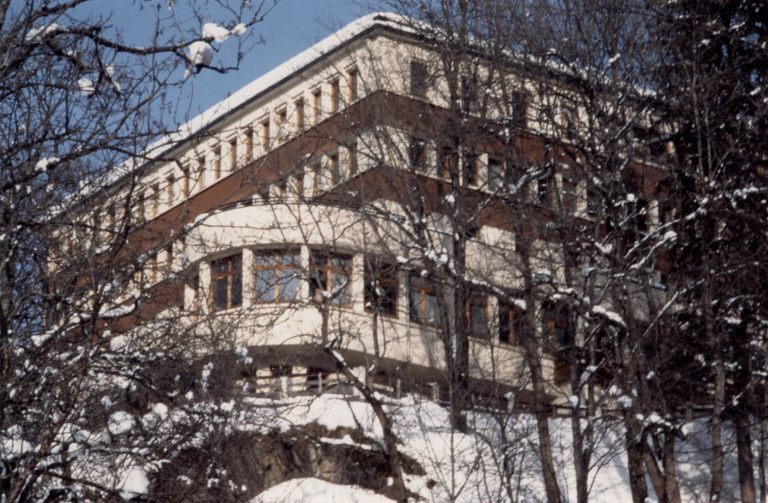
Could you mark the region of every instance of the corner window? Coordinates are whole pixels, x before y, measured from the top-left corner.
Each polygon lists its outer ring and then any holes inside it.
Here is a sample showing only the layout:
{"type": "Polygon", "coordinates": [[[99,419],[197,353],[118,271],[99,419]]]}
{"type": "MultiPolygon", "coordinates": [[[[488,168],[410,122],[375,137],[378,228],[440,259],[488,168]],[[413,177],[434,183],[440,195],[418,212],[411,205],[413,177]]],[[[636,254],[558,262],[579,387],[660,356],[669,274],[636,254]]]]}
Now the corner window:
{"type": "Polygon", "coordinates": [[[349,287],[352,256],[314,250],[310,254],[310,296],[317,301],[325,300],[337,305],[345,305],[350,303],[349,287]]]}
{"type": "Polygon", "coordinates": [[[441,319],[439,307],[437,299],[437,290],[436,286],[432,281],[412,272],[409,278],[409,312],[410,320],[418,323],[430,325],[439,325],[441,319]]]}
{"type": "Polygon", "coordinates": [[[411,61],[410,66],[410,95],[421,98],[425,97],[427,89],[427,67],[423,62],[415,61],[411,61]]]}
{"type": "Polygon", "coordinates": [[[381,262],[372,257],[366,257],[364,278],[365,282],[364,289],[364,295],[365,309],[368,311],[374,311],[391,316],[397,316],[397,304],[399,284],[398,277],[398,270],[394,265],[381,262]]]}
{"type": "Polygon", "coordinates": [[[211,287],[212,309],[215,311],[236,307],[242,305],[242,261],[241,254],[237,254],[211,262],[211,287]]]}
{"type": "Polygon", "coordinates": [[[292,301],[298,298],[301,284],[300,253],[298,249],[290,249],[288,250],[259,250],[254,252],[254,273],[256,296],[256,302],[275,302],[292,301]]]}

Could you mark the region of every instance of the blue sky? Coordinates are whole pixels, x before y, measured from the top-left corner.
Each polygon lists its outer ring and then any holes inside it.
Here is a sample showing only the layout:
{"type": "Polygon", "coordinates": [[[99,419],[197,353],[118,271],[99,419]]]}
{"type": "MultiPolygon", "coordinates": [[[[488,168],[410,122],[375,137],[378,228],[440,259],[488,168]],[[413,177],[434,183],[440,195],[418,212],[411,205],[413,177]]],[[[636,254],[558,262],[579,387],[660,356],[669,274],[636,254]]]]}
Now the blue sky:
{"type": "Polygon", "coordinates": [[[264,44],[255,46],[247,52],[239,70],[222,75],[214,72],[205,72],[193,77],[192,88],[192,115],[207,108],[266,72],[358,17],[370,11],[361,7],[359,0],[281,0],[265,21],[253,27],[254,32],[264,38],[264,44]]]}
{"type": "MultiPolygon", "coordinates": [[[[370,5],[376,5],[381,0],[280,0],[263,21],[251,27],[248,40],[239,69],[223,74],[208,69],[189,78],[182,88],[182,95],[176,87],[170,91],[172,99],[181,96],[175,118],[178,123],[183,122],[203,111],[273,68],[357,18],[374,10],[370,5]],[[263,38],[263,43],[253,45],[258,38],[263,38]]],[[[191,38],[200,34],[200,21],[194,17],[189,5],[193,5],[204,14],[203,21],[210,21],[231,26],[238,20],[220,8],[217,3],[197,0],[91,0],[79,6],[73,14],[84,19],[101,18],[107,35],[114,37],[118,31],[130,45],[140,46],[153,44],[154,23],[157,17],[161,17],[161,26],[173,22],[178,24],[185,36],[191,38]],[[174,4],[173,11],[168,10],[170,4],[174,4]]],[[[238,44],[235,36],[221,44],[213,43],[217,51],[212,65],[233,65],[238,44]]],[[[65,26],[77,22],[72,19],[54,19],[65,26]]],[[[238,5],[238,0],[226,0],[231,5],[238,5]]],[[[13,5],[20,6],[22,0],[12,0],[13,5]]],[[[177,78],[182,79],[183,69],[179,69],[177,78]]],[[[265,4],[271,4],[273,0],[266,0],[265,4]]]]}

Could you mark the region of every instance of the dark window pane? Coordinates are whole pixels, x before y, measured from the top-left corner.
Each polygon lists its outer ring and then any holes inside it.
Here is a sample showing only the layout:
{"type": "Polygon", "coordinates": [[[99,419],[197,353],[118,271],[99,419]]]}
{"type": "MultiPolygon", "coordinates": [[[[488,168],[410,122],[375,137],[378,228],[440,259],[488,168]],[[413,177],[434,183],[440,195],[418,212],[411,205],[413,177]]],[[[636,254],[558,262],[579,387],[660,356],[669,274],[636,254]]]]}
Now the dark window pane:
{"type": "Polygon", "coordinates": [[[239,306],[242,305],[242,278],[240,274],[232,275],[231,296],[231,307],[239,306]]]}
{"type": "Polygon", "coordinates": [[[281,300],[297,300],[301,283],[296,270],[284,270],[280,280],[280,287],[279,294],[281,300]]]}
{"type": "Polygon", "coordinates": [[[422,169],[425,164],[425,143],[423,140],[412,138],[410,141],[408,154],[410,163],[412,168],[422,169]]]}
{"type": "Polygon", "coordinates": [[[409,290],[409,316],[411,321],[418,322],[422,322],[421,313],[421,308],[420,295],[418,290],[409,290]]]}
{"type": "Polygon", "coordinates": [[[274,300],[274,282],[275,280],[273,271],[269,270],[262,270],[256,272],[255,279],[256,299],[260,302],[270,302],[274,300]]]}
{"type": "Polygon", "coordinates": [[[228,286],[226,278],[222,279],[219,279],[214,282],[214,310],[220,310],[228,308],[228,286]]]}
{"type": "Polygon", "coordinates": [[[427,89],[427,71],[426,66],[424,63],[416,61],[411,61],[410,66],[410,94],[417,97],[424,97],[427,89]]]}
{"type": "Polygon", "coordinates": [[[439,308],[436,295],[432,293],[427,293],[425,296],[425,312],[424,321],[428,324],[438,324],[440,320],[439,308]]]}

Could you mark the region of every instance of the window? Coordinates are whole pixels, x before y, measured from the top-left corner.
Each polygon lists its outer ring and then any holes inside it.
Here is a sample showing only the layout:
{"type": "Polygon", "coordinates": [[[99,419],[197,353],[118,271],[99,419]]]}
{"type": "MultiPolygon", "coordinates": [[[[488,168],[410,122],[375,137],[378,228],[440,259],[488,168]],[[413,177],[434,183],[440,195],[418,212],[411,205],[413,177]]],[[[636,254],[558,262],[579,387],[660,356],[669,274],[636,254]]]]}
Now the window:
{"type": "Polygon", "coordinates": [[[527,124],[527,95],[523,92],[518,91],[512,93],[512,114],[511,114],[513,126],[525,128],[527,124]]]}
{"type": "Polygon", "coordinates": [[[366,257],[364,279],[365,283],[364,288],[364,295],[365,309],[369,311],[374,311],[391,316],[397,316],[397,304],[399,284],[398,277],[398,271],[396,266],[382,262],[372,257],[366,257]]]}
{"type": "Polygon", "coordinates": [[[149,273],[149,280],[150,284],[154,284],[157,280],[157,276],[158,262],[156,253],[147,258],[146,267],[149,273]]]}
{"type": "Polygon", "coordinates": [[[600,193],[598,189],[594,187],[587,187],[587,198],[586,213],[591,216],[595,216],[599,214],[602,206],[602,199],[600,193]]]}
{"type": "Polygon", "coordinates": [[[663,225],[668,224],[674,221],[675,211],[675,207],[667,203],[659,203],[658,214],[659,225],[663,225]]]}
{"type": "Polygon", "coordinates": [[[563,210],[568,213],[573,213],[576,208],[578,184],[577,184],[576,180],[566,176],[562,176],[562,193],[561,198],[563,210]]]}
{"type": "Polygon", "coordinates": [[[169,207],[173,205],[175,197],[174,190],[175,179],[172,174],[166,178],[166,205],[169,207]]]}
{"type": "Polygon", "coordinates": [[[293,186],[292,186],[294,194],[301,198],[304,194],[304,173],[297,173],[294,177],[293,182],[293,186]]]}
{"type": "Polygon", "coordinates": [[[248,161],[252,160],[254,156],[253,141],[253,129],[250,127],[245,130],[244,136],[245,156],[245,160],[248,161]]]}
{"type": "Polygon", "coordinates": [[[569,128],[573,127],[577,119],[576,110],[572,105],[563,104],[560,109],[559,117],[558,118],[560,125],[569,128]]]}
{"type": "Polygon", "coordinates": [[[453,148],[449,146],[444,146],[440,149],[437,169],[438,167],[438,177],[450,180],[453,173],[455,173],[457,165],[457,156],[453,148]]]}
{"type": "Polygon", "coordinates": [[[331,182],[333,186],[338,185],[341,181],[341,175],[339,161],[339,157],[338,152],[334,152],[328,155],[328,169],[330,173],[331,177],[331,182]]]}
{"type": "Polygon", "coordinates": [[[418,323],[433,325],[438,325],[441,318],[437,298],[437,290],[435,285],[432,281],[412,272],[409,278],[409,314],[411,321],[418,323]]]}
{"type": "Polygon", "coordinates": [[[301,284],[300,253],[298,249],[289,249],[287,250],[259,250],[254,252],[254,272],[256,295],[256,302],[292,301],[298,298],[301,284]]]}
{"type": "Polygon", "coordinates": [[[116,221],[116,211],[114,205],[110,205],[107,209],[106,214],[107,221],[106,223],[107,227],[106,228],[111,231],[114,230],[115,225],[116,221]]]}
{"type": "Polygon", "coordinates": [[[221,164],[222,154],[221,147],[219,146],[214,149],[213,153],[213,157],[211,162],[212,164],[212,175],[214,180],[218,180],[221,176],[221,164]]]}
{"type": "Polygon", "coordinates": [[[311,170],[312,170],[313,177],[312,195],[315,196],[319,195],[324,189],[322,165],[319,161],[313,163],[311,170]]]}
{"type": "Polygon", "coordinates": [[[337,305],[344,305],[350,303],[349,286],[351,275],[351,256],[314,250],[310,254],[310,296],[317,301],[321,301],[321,297],[337,305]]]}
{"type": "Polygon", "coordinates": [[[503,190],[505,180],[503,163],[498,157],[490,156],[488,158],[488,186],[491,191],[503,190]]]}
{"type": "Polygon", "coordinates": [[[160,189],[159,184],[153,184],[151,187],[148,199],[150,200],[151,216],[156,217],[159,212],[159,207],[160,189]]]}
{"type": "Polygon", "coordinates": [[[192,296],[191,303],[189,307],[189,310],[193,317],[195,317],[199,314],[200,310],[200,284],[199,275],[196,275],[191,278],[190,283],[190,287],[192,291],[192,296]]]}
{"type": "Polygon", "coordinates": [[[466,113],[468,113],[474,109],[475,103],[475,83],[470,77],[462,76],[460,82],[460,96],[461,110],[466,113]]]}
{"type": "Polygon", "coordinates": [[[269,119],[267,119],[261,122],[261,145],[264,152],[268,152],[271,140],[270,123],[269,119]]]}
{"type": "Polygon", "coordinates": [[[322,112],[321,108],[322,104],[322,91],[319,87],[312,91],[312,99],[313,123],[318,123],[322,116],[322,112]]]}
{"type": "Polygon", "coordinates": [[[331,89],[330,93],[331,105],[331,113],[335,113],[339,111],[340,86],[340,82],[338,78],[335,79],[330,82],[331,89]]]}
{"type": "Polygon", "coordinates": [[[242,304],[242,261],[241,254],[237,254],[211,262],[211,287],[212,309],[216,311],[239,306],[242,304]]]}
{"type": "Polygon", "coordinates": [[[411,167],[417,170],[424,170],[426,158],[425,145],[425,141],[414,137],[411,137],[408,148],[408,156],[411,167]]]}
{"type": "Polygon", "coordinates": [[[173,262],[173,244],[171,243],[164,246],[164,256],[165,260],[163,265],[164,273],[167,277],[172,272],[173,262]]]}
{"type": "Polygon", "coordinates": [[[551,351],[558,350],[569,346],[572,342],[572,329],[569,310],[565,304],[548,301],[542,304],[542,333],[545,345],[551,351]]]}
{"type": "Polygon", "coordinates": [[[411,61],[410,66],[410,95],[417,97],[425,97],[427,89],[427,70],[426,66],[423,62],[415,61],[411,61]]]}
{"type": "Polygon", "coordinates": [[[486,295],[478,291],[470,291],[467,299],[466,306],[467,328],[471,337],[486,339],[488,338],[487,309],[486,295]]]}
{"type": "Polygon", "coordinates": [[[633,226],[633,231],[645,233],[649,231],[648,223],[648,201],[641,198],[637,198],[629,205],[628,209],[630,212],[629,219],[633,226]]]}
{"type": "Polygon", "coordinates": [[[478,181],[478,165],[479,155],[473,150],[469,149],[465,149],[463,153],[463,174],[466,184],[471,185],[477,185],[478,181]]]}
{"type": "Polygon", "coordinates": [[[504,343],[522,345],[525,343],[529,336],[525,320],[525,311],[516,305],[499,302],[499,341],[504,343]]]}
{"type": "Polygon", "coordinates": [[[304,106],[305,106],[303,98],[299,98],[294,102],[295,112],[295,127],[298,132],[303,131],[305,126],[305,113],[304,106]]]}
{"type": "MultiPolygon", "coordinates": [[[[138,221],[142,221],[146,218],[145,197],[144,193],[137,194],[136,209],[136,218],[138,221]]],[[[67,240],[70,241],[72,240],[67,240]]]]}
{"type": "Polygon", "coordinates": [[[285,141],[289,136],[289,132],[287,129],[287,107],[284,106],[276,112],[276,131],[279,141],[285,141]]]}
{"type": "Polygon", "coordinates": [[[181,184],[181,194],[184,199],[188,198],[190,194],[190,171],[188,166],[183,166],[181,169],[182,173],[181,184]]]}
{"type": "Polygon", "coordinates": [[[234,171],[237,166],[237,142],[236,138],[229,141],[229,158],[228,163],[230,171],[234,171]]]}
{"type": "Polygon", "coordinates": [[[205,157],[201,156],[197,158],[198,173],[200,186],[201,188],[205,186],[205,157]]]}
{"type": "Polygon", "coordinates": [[[351,103],[357,100],[358,96],[358,72],[357,68],[350,68],[347,73],[348,93],[348,102],[351,103]]]}
{"type": "Polygon", "coordinates": [[[546,206],[550,204],[552,178],[551,173],[548,172],[538,178],[537,183],[537,195],[539,203],[546,206]]]}
{"type": "Polygon", "coordinates": [[[357,142],[351,144],[348,148],[348,152],[349,176],[352,177],[356,175],[358,171],[358,161],[357,142]]]}

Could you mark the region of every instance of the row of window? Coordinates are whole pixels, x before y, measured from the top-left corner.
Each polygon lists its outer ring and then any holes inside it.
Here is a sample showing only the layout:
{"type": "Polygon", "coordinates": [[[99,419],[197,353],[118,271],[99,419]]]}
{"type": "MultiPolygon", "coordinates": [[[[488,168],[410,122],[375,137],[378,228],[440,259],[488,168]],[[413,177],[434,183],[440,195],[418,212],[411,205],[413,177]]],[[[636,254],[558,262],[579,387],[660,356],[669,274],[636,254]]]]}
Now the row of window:
{"type": "MultiPolygon", "coordinates": [[[[431,86],[431,80],[427,64],[418,60],[411,60],[409,70],[409,94],[420,99],[426,98],[431,86]]],[[[461,76],[459,83],[459,102],[462,110],[466,113],[478,112],[480,91],[481,86],[476,79],[468,76],[461,76]]],[[[510,96],[510,106],[509,115],[510,125],[524,129],[527,125],[528,95],[522,91],[513,91],[510,96]]]]}
{"type": "MultiPolygon", "coordinates": [[[[254,299],[256,303],[291,302],[300,298],[303,274],[299,248],[275,250],[255,250],[253,263],[254,299]]],[[[352,302],[349,287],[352,275],[352,256],[323,250],[310,250],[308,278],[310,297],[318,301],[346,307],[352,302]]],[[[397,318],[400,286],[400,268],[366,255],[364,271],[364,306],[367,311],[397,318]]],[[[243,302],[243,275],[242,254],[239,253],[210,262],[211,278],[210,295],[212,311],[218,311],[241,306],[243,302]]],[[[438,287],[430,278],[411,272],[408,276],[407,298],[409,319],[415,323],[440,327],[442,322],[438,287]]],[[[542,304],[542,333],[550,349],[557,349],[571,344],[573,334],[571,316],[564,305],[550,302],[542,304]]],[[[498,340],[511,344],[522,344],[529,335],[526,328],[525,311],[515,305],[500,302],[496,326],[498,340]]],[[[489,339],[491,326],[488,314],[488,296],[480,291],[470,291],[465,308],[465,312],[469,333],[476,338],[489,339]]]]}
{"type": "MultiPolygon", "coordinates": [[[[181,167],[179,176],[172,172],[162,179],[151,183],[147,189],[137,195],[136,214],[138,218],[153,218],[158,215],[162,206],[169,208],[179,200],[187,199],[195,188],[202,189],[207,185],[219,180],[222,176],[225,163],[230,171],[236,169],[240,160],[247,162],[255,158],[255,143],[259,144],[262,154],[270,150],[275,143],[287,140],[291,132],[302,132],[306,126],[307,114],[306,109],[309,105],[309,117],[313,124],[320,122],[326,113],[334,114],[339,111],[344,101],[342,93],[342,76],[336,76],[329,81],[328,97],[324,96],[323,87],[318,86],[310,91],[308,100],[302,96],[295,99],[292,104],[292,114],[289,118],[287,105],[280,106],[272,113],[258,123],[258,133],[254,127],[246,127],[240,139],[236,136],[215,146],[207,157],[202,155],[181,167]]],[[[346,72],[346,103],[352,103],[358,99],[359,78],[356,67],[351,67],[346,72]]]]}

